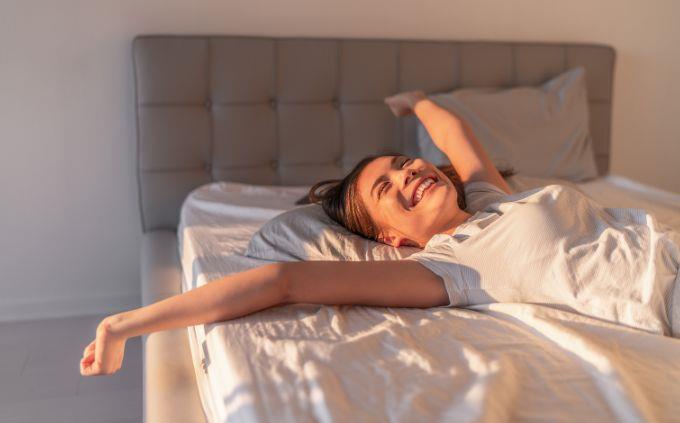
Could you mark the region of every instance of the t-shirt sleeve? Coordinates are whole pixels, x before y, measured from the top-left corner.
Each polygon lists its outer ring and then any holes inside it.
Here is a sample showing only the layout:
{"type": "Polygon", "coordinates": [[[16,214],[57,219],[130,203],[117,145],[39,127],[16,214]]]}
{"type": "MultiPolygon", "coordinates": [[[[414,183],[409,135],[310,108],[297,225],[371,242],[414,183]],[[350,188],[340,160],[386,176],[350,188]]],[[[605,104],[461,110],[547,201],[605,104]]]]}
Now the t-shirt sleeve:
{"type": "Polygon", "coordinates": [[[415,253],[403,259],[415,261],[419,263],[440,277],[443,281],[449,300],[447,307],[461,307],[469,304],[468,299],[463,286],[463,278],[460,265],[452,249],[445,245],[440,244],[433,247],[415,253]]]}
{"type": "Polygon", "coordinates": [[[501,201],[503,197],[510,195],[494,184],[484,181],[475,181],[464,184],[464,188],[467,212],[473,214],[484,209],[489,205],[496,202],[501,201]]]}

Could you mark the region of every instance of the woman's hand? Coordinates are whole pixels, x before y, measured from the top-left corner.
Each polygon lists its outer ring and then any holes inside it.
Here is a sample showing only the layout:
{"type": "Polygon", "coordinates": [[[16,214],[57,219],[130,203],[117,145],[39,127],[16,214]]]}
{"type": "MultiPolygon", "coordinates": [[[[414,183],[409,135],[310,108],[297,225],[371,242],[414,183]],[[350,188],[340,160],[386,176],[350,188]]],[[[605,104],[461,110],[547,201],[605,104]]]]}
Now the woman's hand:
{"type": "Polygon", "coordinates": [[[418,90],[416,91],[412,91],[404,92],[385,98],[384,101],[389,107],[394,115],[398,117],[408,115],[413,113],[413,110],[417,102],[427,98],[423,91],[418,90]]]}
{"type": "Polygon", "coordinates": [[[96,331],[96,337],[84,350],[82,359],[80,361],[80,372],[82,376],[109,375],[113,374],[120,369],[123,361],[126,339],[115,333],[112,329],[112,323],[115,322],[116,316],[111,316],[102,320],[96,331]]]}

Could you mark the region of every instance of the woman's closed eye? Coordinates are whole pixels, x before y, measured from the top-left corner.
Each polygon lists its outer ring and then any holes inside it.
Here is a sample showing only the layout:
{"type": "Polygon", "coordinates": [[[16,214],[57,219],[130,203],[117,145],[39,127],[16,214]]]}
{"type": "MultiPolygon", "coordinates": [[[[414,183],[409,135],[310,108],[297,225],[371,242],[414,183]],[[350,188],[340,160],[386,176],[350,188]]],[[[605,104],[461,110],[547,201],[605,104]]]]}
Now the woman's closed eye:
{"type": "Polygon", "coordinates": [[[389,182],[386,182],[382,184],[378,193],[378,199],[381,199],[383,194],[386,190],[387,185],[388,187],[389,182]]]}

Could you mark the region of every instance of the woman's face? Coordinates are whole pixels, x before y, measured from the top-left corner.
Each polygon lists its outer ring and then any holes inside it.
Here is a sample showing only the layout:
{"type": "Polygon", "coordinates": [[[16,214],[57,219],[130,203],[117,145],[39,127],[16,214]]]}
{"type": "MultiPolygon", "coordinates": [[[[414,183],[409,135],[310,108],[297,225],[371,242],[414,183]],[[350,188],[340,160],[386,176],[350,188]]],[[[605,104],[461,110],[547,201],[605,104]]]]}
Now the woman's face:
{"type": "Polygon", "coordinates": [[[380,241],[393,246],[413,246],[423,248],[432,236],[449,229],[460,215],[457,199],[457,192],[453,183],[445,174],[432,164],[419,158],[414,159],[404,156],[382,156],[371,161],[360,173],[357,181],[359,194],[369,214],[381,230],[380,241]]]}

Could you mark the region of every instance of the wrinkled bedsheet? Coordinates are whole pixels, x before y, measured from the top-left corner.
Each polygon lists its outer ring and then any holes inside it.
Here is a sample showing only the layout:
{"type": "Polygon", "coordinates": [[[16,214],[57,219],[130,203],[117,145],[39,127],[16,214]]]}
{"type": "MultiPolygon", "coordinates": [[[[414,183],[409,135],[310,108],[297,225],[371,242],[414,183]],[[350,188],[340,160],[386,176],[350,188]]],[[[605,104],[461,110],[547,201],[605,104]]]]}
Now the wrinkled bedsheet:
{"type": "MultiPolygon", "coordinates": [[[[189,328],[193,354],[197,373],[202,402],[210,421],[496,421],[673,421],[680,417],[680,340],[646,333],[571,313],[535,305],[508,303],[461,309],[442,308],[418,309],[300,304],[278,307],[226,322],[189,328]]],[[[306,187],[262,187],[233,183],[215,183],[194,191],[183,206],[179,235],[185,292],[227,274],[262,265],[267,262],[242,256],[251,235],[268,219],[292,207],[295,200],[306,192],[306,187]]],[[[609,177],[574,185],[607,207],[642,207],[654,213],[658,219],[680,230],[680,196],[651,189],[620,177],[609,177]]],[[[514,176],[511,183],[516,192],[557,181],[514,176]]]]}

